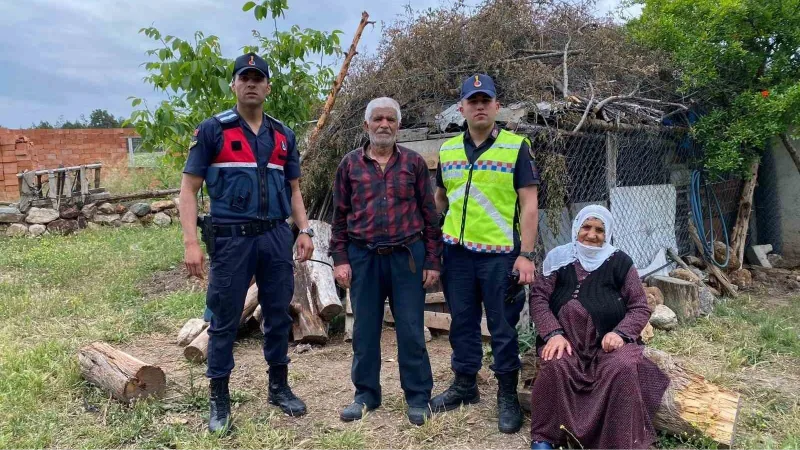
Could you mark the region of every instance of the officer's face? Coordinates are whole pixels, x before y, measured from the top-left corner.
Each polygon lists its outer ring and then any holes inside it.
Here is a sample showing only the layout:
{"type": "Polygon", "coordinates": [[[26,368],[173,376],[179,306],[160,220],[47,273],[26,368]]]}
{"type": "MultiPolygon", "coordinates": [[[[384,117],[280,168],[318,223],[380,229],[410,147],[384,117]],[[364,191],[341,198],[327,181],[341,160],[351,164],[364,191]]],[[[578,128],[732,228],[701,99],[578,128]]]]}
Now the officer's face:
{"type": "Polygon", "coordinates": [[[233,89],[239,103],[246,105],[250,105],[254,106],[263,104],[266,97],[269,93],[271,88],[268,79],[259,72],[254,70],[247,70],[237,76],[234,82],[233,89]]]}
{"type": "Polygon", "coordinates": [[[397,114],[394,108],[390,107],[382,107],[373,109],[369,122],[365,122],[365,127],[369,135],[370,143],[375,146],[384,147],[394,145],[396,139],[396,135],[399,125],[397,118],[397,114]]]}
{"type": "Polygon", "coordinates": [[[461,101],[461,112],[470,126],[476,127],[484,127],[493,125],[500,106],[499,102],[495,99],[483,93],[478,93],[461,101]]]}

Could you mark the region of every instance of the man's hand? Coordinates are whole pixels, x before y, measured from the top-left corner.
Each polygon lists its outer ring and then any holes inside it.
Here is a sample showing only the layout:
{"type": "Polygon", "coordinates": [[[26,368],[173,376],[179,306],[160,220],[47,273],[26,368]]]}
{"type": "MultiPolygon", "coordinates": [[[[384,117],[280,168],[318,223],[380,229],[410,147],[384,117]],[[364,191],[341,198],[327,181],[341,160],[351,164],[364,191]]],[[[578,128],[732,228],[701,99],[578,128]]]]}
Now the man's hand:
{"type": "Polygon", "coordinates": [[[312,240],[310,236],[302,232],[298,237],[296,243],[297,258],[300,262],[304,262],[311,258],[314,250],[314,245],[312,240]]]}
{"type": "Polygon", "coordinates": [[[545,345],[542,349],[541,356],[546,361],[552,360],[553,358],[560,359],[565,351],[568,355],[572,356],[572,349],[568,340],[561,335],[555,335],[550,337],[545,345]]]}
{"type": "Polygon", "coordinates": [[[205,259],[203,251],[198,242],[185,244],[185,265],[190,275],[203,279],[205,274],[204,263],[204,259],[205,259]]]}
{"type": "Polygon", "coordinates": [[[513,266],[513,270],[517,271],[520,275],[518,284],[523,285],[528,285],[532,283],[534,279],[535,273],[535,266],[533,262],[524,257],[518,256],[513,266]]]}
{"type": "Polygon", "coordinates": [[[352,277],[351,266],[348,264],[342,264],[334,267],[334,276],[337,283],[344,288],[349,289],[350,287],[352,277]]]}
{"type": "Polygon", "coordinates": [[[435,284],[439,279],[441,273],[437,270],[423,270],[423,288],[427,289],[435,284]]]}
{"type": "Polygon", "coordinates": [[[602,347],[605,352],[611,352],[623,346],[624,342],[622,338],[616,333],[612,331],[605,335],[602,341],[602,347]]]}

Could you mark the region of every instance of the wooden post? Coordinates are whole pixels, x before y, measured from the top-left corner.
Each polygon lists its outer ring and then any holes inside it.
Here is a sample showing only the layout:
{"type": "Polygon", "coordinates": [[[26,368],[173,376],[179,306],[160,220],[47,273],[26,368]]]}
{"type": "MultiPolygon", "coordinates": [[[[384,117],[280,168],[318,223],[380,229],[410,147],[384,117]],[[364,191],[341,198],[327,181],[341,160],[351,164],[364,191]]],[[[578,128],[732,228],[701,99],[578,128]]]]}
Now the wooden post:
{"type": "Polygon", "coordinates": [[[336,96],[339,91],[346,76],[352,59],[357,52],[357,45],[360,39],[364,29],[368,24],[375,23],[368,21],[370,15],[364,10],[362,17],[340,70],[327,97],[324,107],[315,127],[310,134],[308,141],[308,149],[315,142],[319,133],[324,126],[331,111],[334,105],[336,96]]]}
{"type": "Polygon", "coordinates": [[[99,166],[95,168],[94,173],[94,186],[95,190],[100,188],[101,179],[101,175],[100,170],[101,172],[101,166],[99,166]]]}
{"type": "Polygon", "coordinates": [[[618,137],[616,131],[608,131],[606,134],[606,176],[607,190],[610,198],[611,190],[617,187],[617,170],[618,148],[618,137]]]}
{"type": "Polygon", "coordinates": [[[729,270],[737,270],[741,268],[744,257],[745,244],[751,216],[754,191],[756,186],[759,163],[757,159],[750,164],[750,178],[746,180],[743,186],[739,204],[736,222],[732,234],[730,242],[731,252],[738,256],[739,263],[738,267],[730,267],[729,270]]]}
{"type": "Polygon", "coordinates": [[[129,402],[137,398],[163,395],[166,387],[166,378],[162,369],[156,366],[148,364],[103,342],[95,342],[79,350],[78,359],[82,376],[90,382],[110,392],[114,398],[125,402],[129,402]]]}

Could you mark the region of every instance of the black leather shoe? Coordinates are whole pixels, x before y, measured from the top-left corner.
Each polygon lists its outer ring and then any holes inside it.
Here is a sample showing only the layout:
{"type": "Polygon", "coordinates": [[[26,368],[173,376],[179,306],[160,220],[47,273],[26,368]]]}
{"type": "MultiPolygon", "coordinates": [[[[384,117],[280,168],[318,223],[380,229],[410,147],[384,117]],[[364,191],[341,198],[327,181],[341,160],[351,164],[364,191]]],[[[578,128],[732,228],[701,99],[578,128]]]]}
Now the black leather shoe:
{"type": "Polygon", "coordinates": [[[342,410],[339,415],[341,420],[345,422],[350,422],[358,420],[361,420],[366,413],[377,408],[368,408],[365,404],[358,402],[353,402],[342,410]]]}
{"type": "Polygon", "coordinates": [[[515,433],[520,430],[523,421],[521,408],[519,402],[517,390],[519,370],[496,376],[498,380],[498,389],[497,400],[499,420],[498,421],[498,430],[504,433],[515,433]]]}
{"type": "Polygon", "coordinates": [[[409,407],[407,411],[407,416],[409,421],[413,424],[419,426],[423,425],[428,419],[429,421],[432,414],[430,407],[426,406],[427,407],[409,407]]]}
{"type": "Polygon", "coordinates": [[[553,447],[549,442],[543,441],[532,441],[530,449],[535,450],[544,450],[553,449],[553,447]]]}
{"type": "Polygon", "coordinates": [[[456,373],[454,381],[450,387],[442,393],[432,398],[430,404],[432,411],[437,413],[456,409],[462,405],[473,404],[479,402],[480,396],[477,385],[477,379],[476,375],[467,375],[456,373]]]}
{"type": "Polygon", "coordinates": [[[231,420],[230,417],[230,410],[229,377],[210,379],[210,406],[209,431],[213,433],[219,433],[226,434],[230,429],[231,420]]]}
{"type": "Polygon", "coordinates": [[[273,405],[279,406],[284,413],[290,416],[302,416],[307,412],[305,403],[294,395],[288,384],[288,365],[276,365],[269,368],[269,383],[268,402],[273,405]]]}

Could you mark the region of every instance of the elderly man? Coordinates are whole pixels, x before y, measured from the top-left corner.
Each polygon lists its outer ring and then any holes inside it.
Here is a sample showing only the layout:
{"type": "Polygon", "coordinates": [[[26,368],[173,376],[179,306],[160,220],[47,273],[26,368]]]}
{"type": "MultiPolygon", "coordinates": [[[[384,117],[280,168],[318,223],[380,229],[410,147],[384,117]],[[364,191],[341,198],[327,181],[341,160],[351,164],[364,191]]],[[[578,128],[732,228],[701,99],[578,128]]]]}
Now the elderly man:
{"type": "Polygon", "coordinates": [[[440,268],[441,238],[427,164],[419,154],[396,144],[396,135],[401,119],[400,105],[392,98],[378,98],[371,101],[366,108],[364,128],[369,133],[369,144],[348,153],[338,167],[333,191],[335,204],[330,251],[335,267],[335,278],[342,287],[349,288],[354,317],[352,379],[356,389],[354,402],[341,411],[340,418],[344,421],[360,420],[365,412],[379,407],[381,403],[380,369],[381,357],[380,339],[385,299],[389,298],[396,325],[401,385],[408,405],[407,417],[411,423],[421,426],[430,416],[429,402],[433,383],[431,369],[424,338],[424,315],[425,289],[438,281],[440,268]]]}

